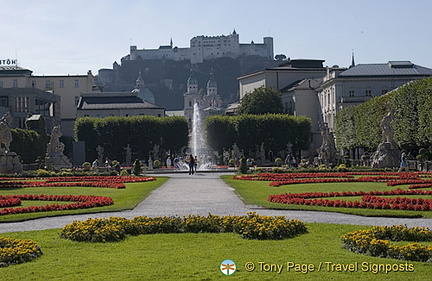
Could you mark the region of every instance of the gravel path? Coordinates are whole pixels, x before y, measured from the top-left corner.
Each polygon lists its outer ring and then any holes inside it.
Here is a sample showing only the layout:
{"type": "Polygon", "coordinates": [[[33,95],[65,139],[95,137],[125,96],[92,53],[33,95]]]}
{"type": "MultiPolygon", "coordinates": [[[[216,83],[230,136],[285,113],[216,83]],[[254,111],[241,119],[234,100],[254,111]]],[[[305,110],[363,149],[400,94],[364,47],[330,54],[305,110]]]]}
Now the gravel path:
{"type": "Polygon", "coordinates": [[[272,210],[250,205],[244,205],[232,188],[228,186],[219,178],[222,173],[199,173],[192,176],[181,173],[165,174],[171,179],[154,191],[134,209],[128,211],[53,217],[49,217],[22,222],[8,223],[0,223],[0,233],[60,228],[76,220],[84,220],[88,218],[106,218],[112,216],[124,217],[129,219],[138,216],[168,216],[177,215],[181,216],[191,214],[206,215],[210,213],[216,215],[243,215],[247,212],[254,211],[261,215],[282,215],[292,219],[296,218],[304,222],[316,222],[340,224],[369,225],[389,225],[402,224],[410,227],[419,226],[432,228],[432,218],[411,219],[403,218],[366,217],[328,212],[285,210],[272,210]]]}

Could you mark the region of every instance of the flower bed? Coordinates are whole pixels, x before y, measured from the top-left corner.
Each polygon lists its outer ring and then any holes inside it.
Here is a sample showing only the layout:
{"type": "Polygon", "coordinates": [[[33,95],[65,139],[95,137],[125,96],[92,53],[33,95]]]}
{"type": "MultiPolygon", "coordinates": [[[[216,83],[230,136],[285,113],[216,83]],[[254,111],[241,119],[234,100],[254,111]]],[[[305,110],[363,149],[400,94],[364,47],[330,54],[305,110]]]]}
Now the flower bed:
{"type": "Polygon", "coordinates": [[[390,227],[384,226],[380,227],[376,226],[370,229],[355,231],[341,236],[342,242],[342,247],[350,251],[363,254],[385,258],[391,258],[411,261],[432,262],[432,245],[426,246],[416,243],[411,243],[407,245],[401,246],[392,243],[389,241],[410,241],[415,242],[428,241],[432,241],[432,233],[429,228],[416,227],[411,229],[400,225],[390,227]]]}
{"type": "Polygon", "coordinates": [[[397,190],[385,191],[375,191],[367,192],[361,191],[331,192],[325,193],[321,192],[291,193],[275,195],[270,195],[268,201],[276,203],[319,206],[332,207],[360,208],[381,209],[388,209],[424,211],[432,211],[432,199],[413,199],[402,197],[393,198],[377,197],[375,196],[390,195],[432,195],[432,190],[427,191],[419,190],[409,190],[395,189],[397,190]],[[334,197],[350,197],[353,196],[362,196],[362,201],[349,201],[322,199],[315,199],[313,198],[334,197]]]}
{"type": "Polygon", "coordinates": [[[55,211],[68,210],[81,209],[106,206],[115,203],[110,197],[95,196],[73,195],[27,195],[18,195],[4,196],[2,197],[21,200],[31,200],[54,201],[58,201],[77,202],[72,204],[62,204],[64,205],[55,204],[40,206],[35,206],[15,208],[5,208],[0,211],[0,215],[18,214],[22,213],[55,211]]]}
{"type": "MultiPolygon", "coordinates": [[[[85,177],[60,177],[50,178],[42,180],[36,181],[31,181],[27,179],[18,181],[14,180],[2,181],[0,183],[0,188],[17,188],[40,187],[68,187],[72,186],[89,187],[95,187],[108,188],[123,189],[127,187],[123,183],[140,182],[145,182],[157,180],[153,177],[144,177],[122,176],[87,176],[85,177]]],[[[6,178],[2,178],[3,180],[6,178]]]]}
{"type": "Polygon", "coordinates": [[[21,200],[18,198],[16,198],[8,196],[4,196],[0,195],[0,207],[8,207],[17,206],[21,205],[21,200]]]}
{"type": "Polygon", "coordinates": [[[31,240],[27,240],[7,238],[0,237],[0,267],[8,266],[12,264],[16,264],[26,262],[34,259],[42,255],[41,247],[35,242],[31,240]]]}
{"type": "Polygon", "coordinates": [[[432,173],[426,172],[402,172],[404,173],[396,172],[389,173],[357,172],[339,172],[335,173],[289,173],[281,174],[263,173],[255,175],[237,175],[233,178],[239,180],[262,181],[271,181],[268,185],[276,187],[283,185],[313,183],[353,182],[385,182],[389,186],[409,184],[416,184],[410,187],[411,189],[420,188],[425,188],[425,186],[421,186],[417,187],[417,185],[426,184],[432,184],[432,173]],[[361,176],[357,178],[353,176],[361,176]]]}
{"type": "Polygon", "coordinates": [[[134,235],[164,233],[191,233],[208,232],[212,233],[229,232],[239,233],[243,239],[257,239],[261,240],[270,239],[276,240],[293,237],[307,232],[306,226],[300,220],[289,220],[282,216],[275,217],[267,216],[260,216],[254,213],[249,213],[245,216],[220,216],[208,215],[209,216],[190,215],[186,217],[158,217],[154,218],[146,217],[137,217],[131,220],[113,217],[109,219],[88,219],[84,221],[76,221],[62,228],[60,237],[76,241],[105,242],[116,242],[125,239],[126,235],[134,235]]]}

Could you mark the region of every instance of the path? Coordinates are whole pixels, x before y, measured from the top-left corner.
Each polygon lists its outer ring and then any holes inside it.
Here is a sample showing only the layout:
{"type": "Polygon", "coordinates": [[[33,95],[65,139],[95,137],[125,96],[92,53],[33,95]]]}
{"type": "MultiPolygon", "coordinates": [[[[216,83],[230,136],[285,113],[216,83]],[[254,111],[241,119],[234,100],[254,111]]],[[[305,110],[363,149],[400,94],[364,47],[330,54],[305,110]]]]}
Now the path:
{"type": "Polygon", "coordinates": [[[192,176],[185,174],[167,174],[170,180],[154,191],[134,209],[128,211],[53,217],[49,217],[22,222],[8,223],[0,223],[0,233],[8,232],[36,230],[59,228],[76,220],[84,220],[88,218],[106,218],[112,216],[124,217],[129,219],[138,216],[168,216],[177,215],[181,216],[191,214],[206,215],[210,213],[216,215],[243,215],[247,212],[254,211],[261,215],[283,215],[290,219],[298,219],[304,222],[316,222],[342,224],[369,225],[406,225],[410,227],[419,226],[432,228],[432,218],[411,219],[403,218],[365,217],[338,213],[309,211],[264,209],[257,206],[245,205],[236,195],[233,189],[225,184],[220,178],[221,173],[199,173],[192,176]]]}

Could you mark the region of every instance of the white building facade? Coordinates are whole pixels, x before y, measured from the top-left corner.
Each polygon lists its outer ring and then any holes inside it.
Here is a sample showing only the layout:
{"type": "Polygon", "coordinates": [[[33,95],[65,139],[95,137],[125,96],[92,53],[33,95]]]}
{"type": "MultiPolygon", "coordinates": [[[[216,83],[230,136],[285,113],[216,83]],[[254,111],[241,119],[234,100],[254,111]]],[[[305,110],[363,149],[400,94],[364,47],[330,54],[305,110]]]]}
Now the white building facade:
{"type": "Polygon", "coordinates": [[[239,86],[240,100],[247,94],[260,87],[271,87],[276,90],[279,91],[296,82],[306,79],[322,78],[326,73],[326,68],[323,67],[324,60],[298,59],[289,60],[277,67],[269,68],[263,70],[239,77],[237,80],[239,81],[239,86]]]}
{"type": "Polygon", "coordinates": [[[364,64],[352,65],[349,69],[339,68],[329,68],[326,75],[323,79],[323,82],[318,90],[318,94],[323,122],[328,123],[329,131],[334,131],[335,117],[338,111],[346,107],[359,104],[365,102],[373,97],[382,95],[398,87],[411,81],[432,76],[432,69],[424,67],[414,64],[409,61],[389,61],[388,63],[374,64],[364,64]]]}

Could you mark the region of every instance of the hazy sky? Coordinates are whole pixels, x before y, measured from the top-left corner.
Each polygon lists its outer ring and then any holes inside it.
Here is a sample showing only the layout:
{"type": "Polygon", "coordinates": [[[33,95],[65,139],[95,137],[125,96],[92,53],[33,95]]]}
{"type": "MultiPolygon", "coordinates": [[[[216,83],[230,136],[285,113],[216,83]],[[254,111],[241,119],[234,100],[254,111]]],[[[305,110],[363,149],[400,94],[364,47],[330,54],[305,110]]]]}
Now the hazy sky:
{"type": "Polygon", "coordinates": [[[21,0],[17,1],[0,0],[0,60],[17,58],[19,66],[33,70],[35,74],[85,74],[89,69],[96,75],[99,68],[111,68],[113,62],[128,54],[130,45],[150,49],[169,44],[171,37],[175,46],[188,47],[190,38],[200,35],[212,36],[229,34],[235,29],[239,34],[241,43],[260,42],[267,36],[274,37],[274,54],[282,53],[291,58],[304,58],[325,59],[325,65],[349,66],[351,59],[351,51],[355,52],[356,63],[382,63],[391,60],[409,60],[417,64],[432,68],[432,0],[315,0],[282,0],[278,1],[238,0],[142,0],[21,0]]]}

